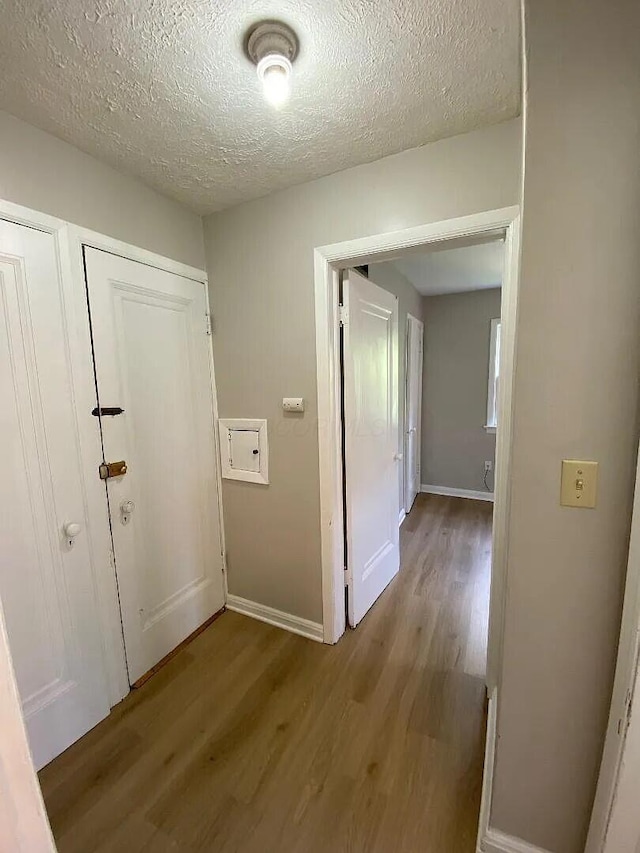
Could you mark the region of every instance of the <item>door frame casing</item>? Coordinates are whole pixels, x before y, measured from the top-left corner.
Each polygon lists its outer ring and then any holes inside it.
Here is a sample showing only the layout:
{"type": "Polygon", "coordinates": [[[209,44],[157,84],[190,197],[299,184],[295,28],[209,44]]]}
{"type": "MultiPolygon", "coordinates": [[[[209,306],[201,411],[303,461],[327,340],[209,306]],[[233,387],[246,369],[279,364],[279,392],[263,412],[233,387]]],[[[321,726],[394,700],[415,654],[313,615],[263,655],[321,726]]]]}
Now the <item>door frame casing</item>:
{"type": "Polygon", "coordinates": [[[340,424],[339,302],[339,271],[347,267],[391,259],[404,251],[455,240],[463,244],[465,240],[504,235],[505,249],[501,309],[503,339],[501,353],[501,391],[499,403],[499,429],[497,435],[495,501],[493,525],[492,571],[487,672],[487,686],[490,694],[499,684],[502,656],[510,502],[510,485],[508,475],[511,460],[513,404],[520,254],[520,207],[513,206],[318,247],[314,251],[315,310],[321,534],[321,552],[324,643],[337,643],[346,628],[344,605],[344,535],[342,511],[342,448],[340,424]]]}
{"type": "Polygon", "coordinates": [[[403,444],[404,460],[403,501],[406,514],[411,510],[408,504],[408,477],[409,461],[407,431],[407,427],[409,408],[409,375],[410,353],[409,349],[410,339],[410,330],[413,322],[421,331],[421,347],[420,380],[418,387],[418,420],[417,433],[419,468],[421,473],[422,423],[422,413],[424,370],[424,323],[408,311],[405,336],[405,386],[404,427],[403,444]]]}

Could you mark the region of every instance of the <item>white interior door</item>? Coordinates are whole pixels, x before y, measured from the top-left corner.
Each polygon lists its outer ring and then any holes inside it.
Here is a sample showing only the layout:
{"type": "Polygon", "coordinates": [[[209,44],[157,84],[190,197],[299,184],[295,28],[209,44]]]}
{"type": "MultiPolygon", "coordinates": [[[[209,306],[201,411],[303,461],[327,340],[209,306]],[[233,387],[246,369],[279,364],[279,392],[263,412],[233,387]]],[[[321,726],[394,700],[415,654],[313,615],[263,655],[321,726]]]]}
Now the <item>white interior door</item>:
{"type": "Polygon", "coordinates": [[[638,797],[640,790],[640,542],[640,456],[636,471],[635,492],[629,549],[625,595],[616,672],[608,730],[594,812],[587,845],[588,850],[602,849],[602,853],[640,853],[640,812],[638,808],[638,797]],[[602,814],[603,803],[611,803],[611,811],[605,818],[602,814]],[[601,849],[600,826],[606,827],[604,844],[601,849]]]}
{"type": "Polygon", "coordinates": [[[344,361],[343,371],[344,393],[346,526],[349,624],[354,626],[358,624],[399,569],[398,492],[398,466],[402,455],[398,451],[398,355],[397,351],[398,305],[397,298],[351,269],[345,274],[343,283],[344,361]]]}
{"type": "MultiPolygon", "coordinates": [[[[640,789],[640,723],[637,712],[631,718],[622,757],[619,777],[609,825],[607,831],[603,853],[638,853],[640,849],[640,815],[638,809],[638,793],[640,789]]],[[[634,707],[640,699],[637,681],[633,701],[634,707]]]]}
{"type": "Polygon", "coordinates": [[[210,348],[206,322],[206,284],[91,248],[84,249],[100,408],[120,407],[123,414],[101,417],[105,462],[127,461],[127,473],[107,480],[107,485],[128,669],[132,684],[224,605],[221,538],[217,482],[210,348]]]}
{"type": "Polygon", "coordinates": [[[0,592],[18,687],[35,766],[40,769],[109,713],[97,608],[95,601],[71,373],[56,237],[52,234],[0,220],[0,434],[4,456],[0,481],[0,529],[1,547],[0,592]]]}
{"type": "Polygon", "coordinates": [[[420,487],[421,422],[423,370],[423,322],[408,314],[407,325],[406,381],[405,423],[405,512],[410,512],[420,487]]]}

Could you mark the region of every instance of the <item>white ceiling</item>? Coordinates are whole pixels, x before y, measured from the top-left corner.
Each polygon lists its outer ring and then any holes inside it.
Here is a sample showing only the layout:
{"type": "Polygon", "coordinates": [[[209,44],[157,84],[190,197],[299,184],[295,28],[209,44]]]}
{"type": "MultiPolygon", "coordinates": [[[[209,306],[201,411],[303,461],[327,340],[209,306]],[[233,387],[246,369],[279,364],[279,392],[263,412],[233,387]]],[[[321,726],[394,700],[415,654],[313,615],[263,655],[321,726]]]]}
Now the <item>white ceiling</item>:
{"type": "Polygon", "coordinates": [[[513,117],[519,110],[519,0],[306,0],[23,0],[2,5],[2,49],[0,53],[0,107],[66,140],[201,212],[205,213],[421,144],[513,117]],[[277,112],[263,101],[254,68],[243,55],[242,44],[247,27],[264,18],[281,19],[296,28],[302,48],[294,66],[294,94],[285,109],[277,112]]]}
{"type": "Polygon", "coordinates": [[[501,286],[503,270],[504,242],[500,240],[487,243],[459,248],[440,250],[406,256],[392,262],[394,267],[405,276],[422,295],[436,295],[484,289],[501,286]]]}

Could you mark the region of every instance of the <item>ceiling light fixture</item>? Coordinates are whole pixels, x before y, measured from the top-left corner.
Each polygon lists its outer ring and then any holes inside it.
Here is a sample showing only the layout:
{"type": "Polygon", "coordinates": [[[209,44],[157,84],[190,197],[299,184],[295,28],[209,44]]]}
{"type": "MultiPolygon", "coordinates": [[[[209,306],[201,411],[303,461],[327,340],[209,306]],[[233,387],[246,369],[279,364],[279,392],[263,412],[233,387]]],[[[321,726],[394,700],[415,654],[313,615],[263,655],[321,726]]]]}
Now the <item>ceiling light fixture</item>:
{"type": "Polygon", "coordinates": [[[247,35],[246,46],[247,55],[257,67],[257,74],[262,84],[264,96],[273,106],[280,107],[286,102],[290,93],[290,81],[293,61],[297,55],[299,44],[295,32],[284,23],[272,21],[264,21],[254,26],[247,35]]]}

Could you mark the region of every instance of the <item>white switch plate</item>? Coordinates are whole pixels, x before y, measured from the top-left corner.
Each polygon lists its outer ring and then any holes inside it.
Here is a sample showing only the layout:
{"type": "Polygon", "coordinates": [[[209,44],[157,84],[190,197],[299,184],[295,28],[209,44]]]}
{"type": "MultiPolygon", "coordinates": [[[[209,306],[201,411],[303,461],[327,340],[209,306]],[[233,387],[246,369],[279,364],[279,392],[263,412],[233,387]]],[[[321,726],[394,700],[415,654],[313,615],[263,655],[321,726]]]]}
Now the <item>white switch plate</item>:
{"type": "Polygon", "coordinates": [[[304,399],[292,397],[293,398],[283,398],[282,405],[284,411],[295,412],[304,412],[304,399]]]}

